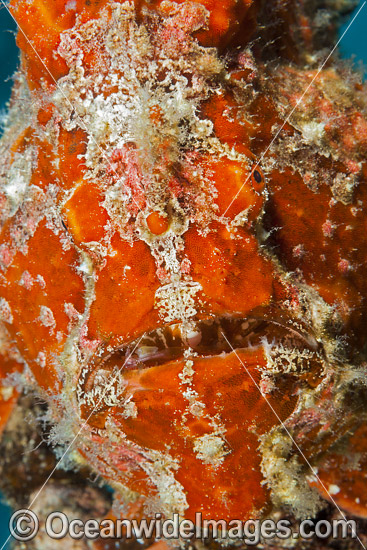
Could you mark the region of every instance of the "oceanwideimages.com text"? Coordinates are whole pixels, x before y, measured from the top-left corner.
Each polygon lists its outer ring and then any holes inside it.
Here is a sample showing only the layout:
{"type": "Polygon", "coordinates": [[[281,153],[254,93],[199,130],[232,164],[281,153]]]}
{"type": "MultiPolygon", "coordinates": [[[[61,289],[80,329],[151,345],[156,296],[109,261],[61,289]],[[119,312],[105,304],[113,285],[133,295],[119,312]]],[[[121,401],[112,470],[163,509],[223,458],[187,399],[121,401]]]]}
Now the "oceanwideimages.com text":
{"type": "Polygon", "coordinates": [[[234,519],[229,521],[203,519],[201,513],[197,513],[194,521],[187,519],[180,519],[179,514],[173,514],[172,519],[162,519],[162,514],[156,514],[154,519],[144,519],[139,521],[134,519],[105,519],[101,520],[93,519],[83,520],[75,518],[71,519],[63,512],[57,511],[50,513],[42,526],[36,514],[32,510],[25,509],[16,511],[12,516],[9,525],[11,535],[17,540],[25,542],[34,539],[41,529],[52,539],[59,540],[68,536],[77,540],[83,538],[90,540],[100,539],[149,539],[184,540],[213,538],[222,539],[242,540],[248,545],[256,545],[263,541],[297,538],[308,540],[315,538],[323,539],[330,538],[336,539],[357,538],[356,524],[354,520],[339,519],[330,521],[326,520],[316,520],[307,519],[299,523],[296,530],[289,520],[283,519],[276,522],[272,519],[243,521],[234,519]]]}

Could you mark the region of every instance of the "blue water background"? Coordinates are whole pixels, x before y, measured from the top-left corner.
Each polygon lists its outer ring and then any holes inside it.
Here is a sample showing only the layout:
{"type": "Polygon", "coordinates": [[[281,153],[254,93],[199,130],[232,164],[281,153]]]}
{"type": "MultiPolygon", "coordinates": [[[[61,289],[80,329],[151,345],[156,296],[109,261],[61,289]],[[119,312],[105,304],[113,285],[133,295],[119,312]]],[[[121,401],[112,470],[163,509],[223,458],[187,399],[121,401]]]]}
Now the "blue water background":
{"type": "MultiPolygon", "coordinates": [[[[5,108],[6,102],[8,101],[12,84],[12,76],[17,68],[18,60],[18,56],[15,44],[15,23],[5,9],[1,6],[0,11],[0,114],[5,108]]],[[[344,58],[348,59],[352,57],[356,66],[364,66],[364,75],[367,76],[367,3],[340,44],[340,50],[344,58]]],[[[8,523],[10,515],[10,510],[6,505],[0,504],[0,548],[9,533],[8,528],[8,523]]],[[[344,31],[358,9],[358,7],[348,19],[342,28],[340,34],[344,31]]],[[[359,7],[364,3],[361,1],[359,7]]]]}

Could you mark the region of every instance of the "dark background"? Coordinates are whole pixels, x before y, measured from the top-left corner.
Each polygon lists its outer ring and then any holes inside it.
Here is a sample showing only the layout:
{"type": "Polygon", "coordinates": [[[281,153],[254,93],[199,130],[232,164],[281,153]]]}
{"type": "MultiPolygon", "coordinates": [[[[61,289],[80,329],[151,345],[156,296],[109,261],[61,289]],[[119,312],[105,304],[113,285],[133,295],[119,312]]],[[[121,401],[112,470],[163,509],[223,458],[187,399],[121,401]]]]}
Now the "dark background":
{"type": "MultiPolygon", "coordinates": [[[[18,56],[15,41],[15,24],[11,17],[5,8],[0,5],[0,115],[4,112],[8,98],[9,98],[12,84],[12,76],[17,68],[18,60],[18,56]]],[[[340,44],[340,50],[344,58],[354,58],[354,63],[358,66],[364,65],[364,76],[367,77],[367,42],[366,38],[367,30],[367,3],[340,44]]],[[[10,510],[3,502],[0,506],[0,548],[7,537],[9,533],[8,528],[8,523],[10,515],[10,510]]],[[[354,15],[352,14],[341,30],[340,35],[354,15]]],[[[359,7],[363,2],[361,1],[359,7]]]]}

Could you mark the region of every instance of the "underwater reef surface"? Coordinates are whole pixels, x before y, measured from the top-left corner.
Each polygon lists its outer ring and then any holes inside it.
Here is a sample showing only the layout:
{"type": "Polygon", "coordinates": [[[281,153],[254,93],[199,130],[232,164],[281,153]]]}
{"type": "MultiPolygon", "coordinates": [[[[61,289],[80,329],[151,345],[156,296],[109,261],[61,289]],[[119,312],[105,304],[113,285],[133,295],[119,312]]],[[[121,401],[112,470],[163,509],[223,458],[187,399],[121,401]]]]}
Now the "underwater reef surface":
{"type": "MultiPolygon", "coordinates": [[[[366,297],[367,105],[366,86],[345,62],[330,57],[342,19],[357,3],[345,0],[266,1],[254,0],[150,1],[12,0],[9,7],[19,26],[20,69],[16,77],[4,133],[1,141],[0,344],[1,488],[14,508],[30,507],[41,515],[60,509],[78,517],[174,517],[194,519],[197,512],[212,520],[290,518],[294,525],[303,518],[352,516],[358,522],[360,542],[367,541],[367,478],[366,297]]],[[[265,548],[357,548],[359,541],[283,541],[262,542],[265,548]]],[[[137,541],[104,542],[52,540],[52,548],[134,548],[137,541]]],[[[41,533],[26,548],[43,549],[51,542],[41,533]]],[[[215,549],[235,542],[224,539],[206,542],[215,549]]]]}

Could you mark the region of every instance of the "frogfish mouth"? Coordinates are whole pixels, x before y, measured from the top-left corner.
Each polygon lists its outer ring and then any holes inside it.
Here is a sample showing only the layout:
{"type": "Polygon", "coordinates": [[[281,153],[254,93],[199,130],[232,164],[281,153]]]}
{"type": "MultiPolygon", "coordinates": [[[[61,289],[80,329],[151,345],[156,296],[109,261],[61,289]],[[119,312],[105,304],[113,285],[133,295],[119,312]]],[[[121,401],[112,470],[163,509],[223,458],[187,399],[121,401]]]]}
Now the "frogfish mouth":
{"type": "Polygon", "coordinates": [[[263,483],[259,446],[263,436],[279,429],[284,436],[283,424],[295,409],[302,389],[315,387],[322,377],[325,357],[321,346],[304,323],[274,317],[273,311],[250,317],[221,316],[199,321],[188,327],[178,323],[169,324],[145,333],[128,344],[111,346],[107,343],[99,347],[81,372],[77,388],[81,417],[89,426],[95,442],[100,442],[99,458],[104,465],[106,477],[123,479],[128,487],[147,496],[162,493],[162,483],[169,483],[175,497],[176,511],[184,505],[185,517],[195,519],[195,512],[202,512],[206,518],[221,517],[247,517],[252,512],[266,509],[270,491],[263,483]],[[123,441],[110,448],[111,432],[123,435],[123,441]],[[244,481],[251,490],[242,491],[244,481]]]}

